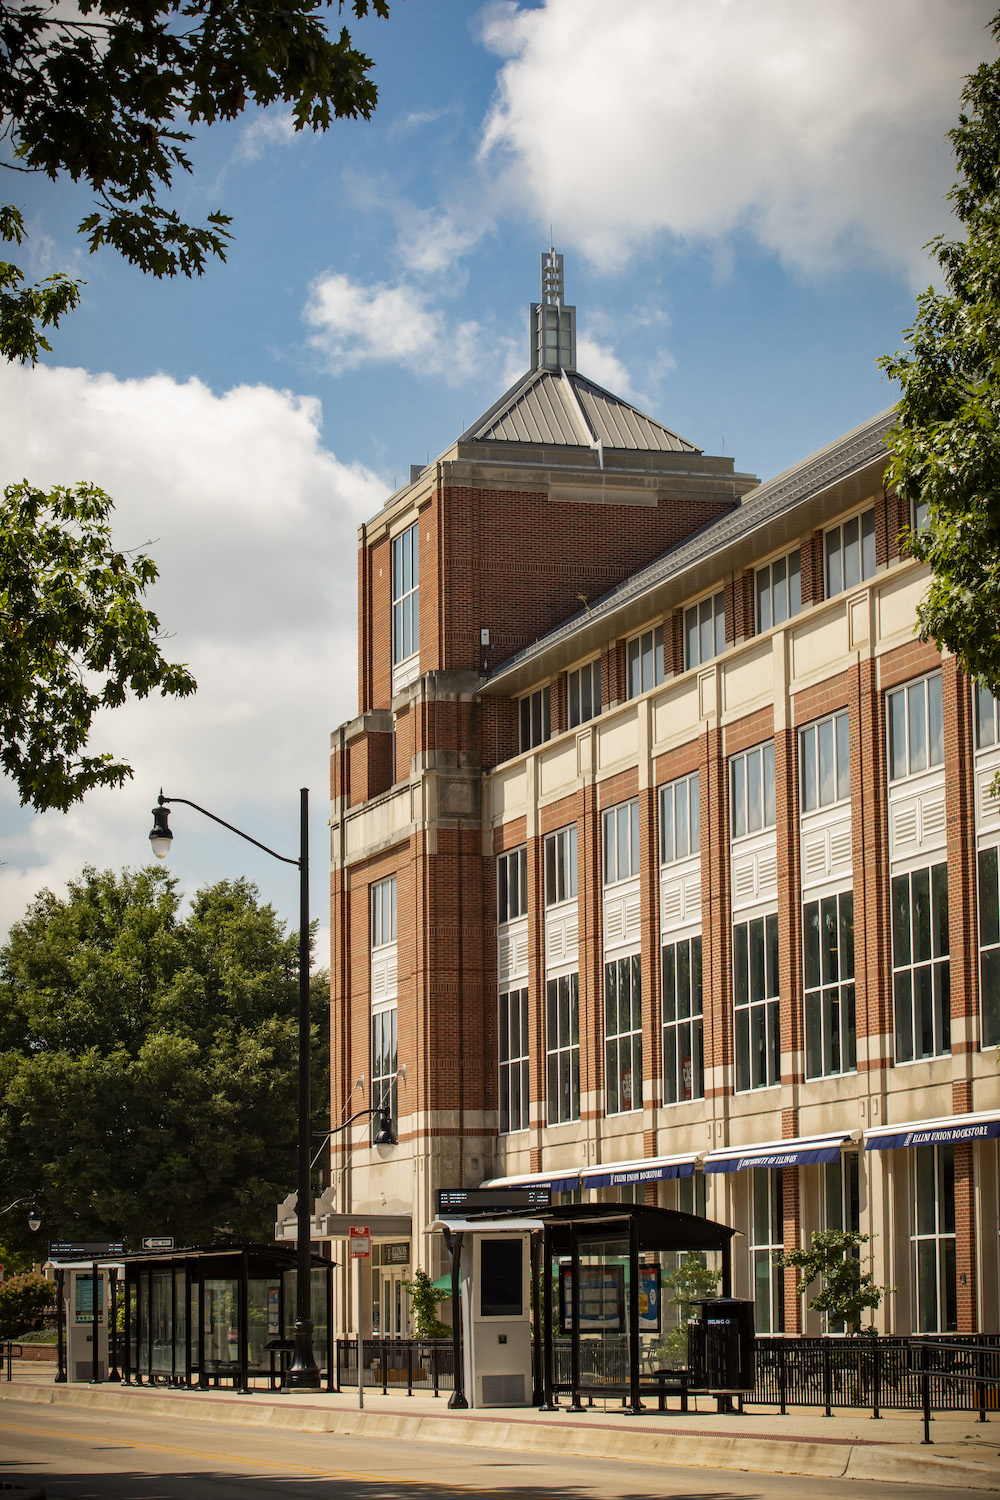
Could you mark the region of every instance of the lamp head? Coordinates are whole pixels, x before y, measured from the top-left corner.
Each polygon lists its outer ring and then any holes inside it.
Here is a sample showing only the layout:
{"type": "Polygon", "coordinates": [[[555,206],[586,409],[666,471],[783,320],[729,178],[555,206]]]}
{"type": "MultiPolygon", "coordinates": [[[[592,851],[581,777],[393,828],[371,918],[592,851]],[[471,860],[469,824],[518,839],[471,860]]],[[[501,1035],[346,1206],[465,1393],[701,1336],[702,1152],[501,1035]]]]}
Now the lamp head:
{"type": "Polygon", "coordinates": [[[29,1229],[33,1232],[37,1232],[41,1223],[41,1215],[37,1204],[37,1200],[33,1198],[29,1206],[27,1222],[29,1229]]]}
{"type": "Polygon", "coordinates": [[[397,1143],[397,1139],[392,1129],[390,1114],[388,1106],[382,1106],[379,1115],[379,1128],[374,1140],[374,1144],[381,1158],[387,1158],[397,1143]]]}
{"type": "Polygon", "coordinates": [[[161,803],[152,810],[154,825],[149,834],[149,838],[154,855],[160,859],[165,858],[169,852],[173,836],[168,824],[169,809],[161,803]]]}

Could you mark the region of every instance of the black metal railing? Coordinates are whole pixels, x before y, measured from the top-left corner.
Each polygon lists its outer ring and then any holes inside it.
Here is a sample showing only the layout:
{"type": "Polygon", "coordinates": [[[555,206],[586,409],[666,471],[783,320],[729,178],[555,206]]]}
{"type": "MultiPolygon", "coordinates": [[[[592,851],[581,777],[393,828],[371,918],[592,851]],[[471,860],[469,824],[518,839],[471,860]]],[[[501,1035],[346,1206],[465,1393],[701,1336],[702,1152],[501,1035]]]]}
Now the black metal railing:
{"type": "MultiPolygon", "coordinates": [[[[434,1393],[454,1390],[454,1355],[452,1339],[373,1338],[362,1340],[363,1387],[380,1390],[384,1394],[403,1391],[410,1396],[416,1389],[434,1393]]],[[[335,1350],[336,1387],[358,1387],[358,1345],[356,1339],[337,1339],[335,1350]]]]}
{"type": "Polygon", "coordinates": [[[20,1344],[5,1340],[0,1346],[0,1369],[3,1373],[1,1377],[8,1381],[12,1381],[12,1360],[23,1358],[23,1349],[20,1344]]]}

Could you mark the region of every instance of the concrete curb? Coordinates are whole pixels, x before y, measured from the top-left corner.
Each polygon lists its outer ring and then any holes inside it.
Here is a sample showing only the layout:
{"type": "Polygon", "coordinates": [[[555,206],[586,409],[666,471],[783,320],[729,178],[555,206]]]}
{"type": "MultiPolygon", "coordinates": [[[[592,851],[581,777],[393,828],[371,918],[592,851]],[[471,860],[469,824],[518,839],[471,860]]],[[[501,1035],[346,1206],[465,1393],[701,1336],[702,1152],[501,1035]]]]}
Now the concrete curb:
{"type": "MultiPolygon", "coordinates": [[[[159,1417],[369,1438],[375,1441],[400,1440],[615,1460],[622,1457],[623,1430],[491,1420],[335,1409],[293,1404],[241,1404],[239,1400],[201,1401],[171,1395],[63,1386],[14,1386],[0,1392],[0,1398],[149,1416],[153,1405],[159,1417]]],[[[841,1477],[907,1484],[945,1484],[954,1488],[1000,1490],[1000,1474],[994,1466],[886,1445],[837,1444],[746,1436],[699,1436],[628,1431],[628,1456],[635,1461],[688,1467],[834,1478],[841,1477]]]]}

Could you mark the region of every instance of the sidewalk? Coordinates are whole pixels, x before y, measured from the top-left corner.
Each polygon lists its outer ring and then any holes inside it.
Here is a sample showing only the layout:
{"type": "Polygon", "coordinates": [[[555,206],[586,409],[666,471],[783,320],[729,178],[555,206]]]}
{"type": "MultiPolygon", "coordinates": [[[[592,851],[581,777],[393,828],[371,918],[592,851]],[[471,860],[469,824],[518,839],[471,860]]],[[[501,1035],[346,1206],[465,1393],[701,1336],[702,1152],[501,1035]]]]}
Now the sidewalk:
{"type": "Polygon", "coordinates": [[[108,1385],[54,1385],[49,1370],[16,1367],[12,1382],[0,1382],[0,1398],[178,1419],[202,1420],[369,1437],[374,1441],[401,1439],[586,1457],[619,1458],[626,1443],[630,1460],[704,1468],[863,1479],[1000,1491],[1000,1412],[983,1425],[970,1413],[937,1413],[931,1428],[933,1447],[922,1446],[922,1421],[918,1413],[892,1413],[876,1421],[856,1410],[839,1409],[829,1420],[815,1410],[792,1409],[782,1418],[776,1410],[756,1408],[742,1415],[719,1415],[712,1400],[700,1398],[701,1410],[656,1412],[655,1404],[639,1417],[625,1413],[617,1402],[599,1403],[581,1413],[541,1413],[529,1408],[449,1412],[446,1397],[418,1391],[412,1397],[366,1389],[364,1411],[358,1411],[356,1390],[328,1393],[197,1391],[108,1385]]]}

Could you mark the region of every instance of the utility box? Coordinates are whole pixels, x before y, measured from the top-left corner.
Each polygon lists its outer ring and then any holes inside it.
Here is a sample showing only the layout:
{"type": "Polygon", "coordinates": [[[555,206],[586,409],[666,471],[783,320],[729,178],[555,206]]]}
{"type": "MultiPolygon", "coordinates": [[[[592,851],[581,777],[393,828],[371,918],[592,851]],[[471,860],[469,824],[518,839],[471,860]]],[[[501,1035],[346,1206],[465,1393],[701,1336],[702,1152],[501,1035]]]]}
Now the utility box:
{"type": "Polygon", "coordinates": [[[108,1270],[102,1267],[98,1268],[96,1279],[96,1310],[95,1305],[95,1278],[91,1266],[67,1267],[64,1281],[66,1305],[67,1361],[67,1379],[71,1382],[90,1382],[94,1380],[94,1340],[97,1339],[97,1365],[96,1378],[101,1381],[106,1379],[108,1372],[108,1314],[110,1303],[108,1270]]]}
{"type": "Polygon", "coordinates": [[[729,1298],[696,1299],[697,1311],[688,1322],[688,1363],[691,1374],[691,1384],[696,1388],[709,1391],[731,1392],[752,1390],[755,1383],[755,1341],[754,1308],[753,1302],[729,1298]]]}
{"type": "Polygon", "coordinates": [[[461,1281],[465,1391],[471,1407],[531,1406],[533,1391],[532,1374],[530,1232],[501,1232],[496,1225],[485,1226],[466,1236],[461,1259],[461,1281]]]}

